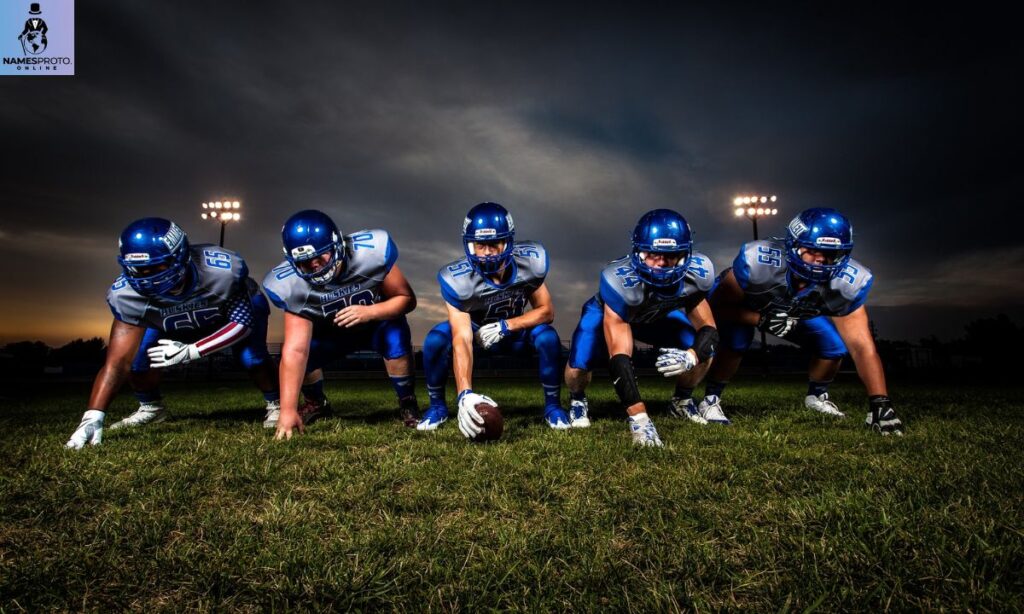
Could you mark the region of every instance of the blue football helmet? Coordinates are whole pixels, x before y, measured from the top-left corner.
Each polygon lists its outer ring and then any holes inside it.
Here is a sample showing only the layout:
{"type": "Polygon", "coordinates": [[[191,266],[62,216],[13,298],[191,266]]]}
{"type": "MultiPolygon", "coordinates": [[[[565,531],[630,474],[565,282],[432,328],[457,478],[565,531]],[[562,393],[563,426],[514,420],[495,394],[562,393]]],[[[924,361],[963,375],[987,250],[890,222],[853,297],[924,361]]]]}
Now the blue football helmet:
{"type": "Polygon", "coordinates": [[[298,276],[314,285],[326,285],[335,278],[345,264],[345,248],[343,235],[331,218],[324,213],[316,210],[305,210],[292,215],[285,223],[282,229],[283,250],[287,260],[292,266],[298,276]],[[326,253],[330,253],[330,259],[321,267],[314,270],[303,264],[326,253]]]}
{"type": "Polygon", "coordinates": [[[634,230],[632,238],[633,248],[631,260],[634,269],[641,280],[655,287],[666,288],[674,286],[683,280],[691,260],[693,244],[691,230],[685,218],[677,212],[666,209],[656,209],[648,212],[641,217],[634,230]],[[648,253],[668,253],[679,254],[679,260],[675,266],[665,267],[652,267],[646,264],[644,256],[648,253]]]}
{"type": "Polygon", "coordinates": [[[484,202],[475,206],[468,212],[463,225],[463,238],[464,250],[468,260],[477,272],[484,275],[497,275],[512,263],[515,227],[511,214],[500,203],[484,202]],[[504,246],[500,253],[490,256],[479,256],[475,254],[474,244],[478,242],[496,242],[504,240],[504,246]]]}
{"type": "Polygon", "coordinates": [[[840,274],[847,264],[854,245],[852,225],[846,217],[837,210],[828,208],[811,208],[800,213],[788,225],[786,238],[787,262],[790,270],[794,275],[813,283],[826,283],[840,274]],[[822,252],[826,257],[827,262],[823,264],[806,263],[801,256],[801,249],[810,249],[822,252]]]}
{"type": "Polygon", "coordinates": [[[118,260],[128,285],[141,295],[148,297],[158,297],[169,300],[183,298],[187,293],[181,292],[180,288],[192,269],[189,241],[183,230],[170,220],[152,217],[138,220],[128,225],[120,235],[118,260]],[[180,289],[176,295],[171,292],[176,289],[180,289]]]}

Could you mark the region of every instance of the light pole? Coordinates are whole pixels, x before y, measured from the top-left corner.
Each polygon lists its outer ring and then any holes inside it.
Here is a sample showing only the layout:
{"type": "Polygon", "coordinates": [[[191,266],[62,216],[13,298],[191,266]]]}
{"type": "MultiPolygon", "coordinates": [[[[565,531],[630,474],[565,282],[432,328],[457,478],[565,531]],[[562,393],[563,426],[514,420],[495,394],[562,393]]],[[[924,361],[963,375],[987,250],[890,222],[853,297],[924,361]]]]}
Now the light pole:
{"type": "MultiPolygon", "coordinates": [[[[774,206],[777,201],[777,196],[751,195],[744,195],[733,198],[734,214],[735,218],[746,217],[751,220],[753,229],[753,240],[758,241],[758,227],[757,222],[759,218],[772,217],[778,214],[779,210],[774,206]]],[[[760,337],[765,364],[765,371],[768,371],[768,349],[765,332],[761,329],[760,337]]]]}
{"type": "Polygon", "coordinates": [[[236,200],[226,200],[222,201],[203,202],[201,217],[204,220],[210,220],[220,224],[220,235],[219,246],[224,247],[225,230],[226,226],[229,222],[236,222],[240,221],[240,202],[236,200]]]}

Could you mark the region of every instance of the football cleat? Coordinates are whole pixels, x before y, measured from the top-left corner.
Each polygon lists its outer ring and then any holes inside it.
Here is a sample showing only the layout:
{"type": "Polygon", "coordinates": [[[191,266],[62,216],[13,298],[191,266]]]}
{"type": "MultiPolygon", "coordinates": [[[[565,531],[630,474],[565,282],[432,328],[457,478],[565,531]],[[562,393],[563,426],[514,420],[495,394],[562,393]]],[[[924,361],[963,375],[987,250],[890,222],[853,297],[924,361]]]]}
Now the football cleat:
{"type": "Polygon", "coordinates": [[[872,397],[869,404],[870,410],[865,421],[865,425],[884,436],[892,434],[902,436],[903,427],[902,423],[895,413],[890,400],[887,396],[880,395],[872,397]]]}
{"type": "Polygon", "coordinates": [[[328,400],[324,397],[322,405],[310,400],[306,400],[298,409],[298,413],[302,421],[303,425],[307,426],[320,419],[332,416],[333,411],[328,400]]]}
{"type": "Polygon", "coordinates": [[[588,414],[589,408],[587,398],[580,400],[571,400],[569,413],[570,417],[570,426],[574,428],[588,428],[591,424],[588,414]]]}
{"type": "Polygon", "coordinates": [[[695,423],[705,425],[709,422],[701,414],[696,405],[691,398],[672,397],[670,401],[669,412],[670,415],[677,418],[686,418],[695,423]]]}
{"type": "Polygon", "coordinates": [[[420,420],[418,409],[414,401],[410,404],[405,404],[398,409],[398,417],[405,427],[410,428],[416,428],[420,420]]]}
{"type": "Polygon", "coordinates": [[[825,414],[837,417],[845,417],[845,414],[839,410],[835,403],[830,400],[827,392],[818,396],[808,395],[805,398],[805,406],[809,409],[825,414]]]}
{"type": "Polygon", "coordinates": [[[165,420],[168,414],[163,405],[152,403],[140,403],[139,407],[134,413],[110,426],[109,430],[160,423],[165,420]]]}
{"type": "Polygon", "coordinates": [[[279,419],[280,413],[280,401],[267,401],[266,406],[266,413],[263,425],[266,428],[275,428],[279,419]]]}
{"type": "Polygon", "coordinates": [[[730,425],[731,423],[724,413],[721,406],[721,401],[719,397],[714,395],[704,396],[704,398],[698,406],[698,411],[703,418],[709,423],[725,425],[730,425]]]}
{"type": "Polygon", "coordinates": [[[443,405],[431,405],[424,414],[423,417],[416,426],[416,429],[422,431],[437,430],[448,418],[449,412],[447,407],[443,405]]]}
{"type": "Polygon", "coordinates": [[[544,415],[545,421],[550,428],[557,430],[562,430],[569,429],[571,425],[568,414],[560,406],[553,406],[546,408],[544,415]]]}
{"type": "Polygon", "coordinates": [[[659,436],[652,420],[648,419],[642,422],[637,422],[631,416],[628,421],[633,441],[634,444],[645,447],[665,447],[659,436]]]}

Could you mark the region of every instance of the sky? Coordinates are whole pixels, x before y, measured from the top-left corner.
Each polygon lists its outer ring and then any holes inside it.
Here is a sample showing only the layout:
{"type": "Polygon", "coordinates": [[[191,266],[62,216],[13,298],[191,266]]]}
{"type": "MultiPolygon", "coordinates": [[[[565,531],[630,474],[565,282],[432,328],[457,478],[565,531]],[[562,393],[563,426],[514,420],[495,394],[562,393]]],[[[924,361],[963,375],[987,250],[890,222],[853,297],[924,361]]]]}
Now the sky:
{"type": "MultiPolygon", "coordinates": [[[[0,130],[6,150],[0,170],[0,343],[32,338],[56,345],[77,337],[105,336],[111,324],[104,293],[117,274],[117,235],[134,218],[160,216],[176,220],[194,243],[217,242],[217,226],[199,219],[201,202],[229,198],[242,201],[242,221],[227,228],[226,246],[242,253],[257,280],[281,259],[280,226],[291,213],[304,208],[324,209],[346,233],[365,228],[387,228],[400,248],[399,264],[420,298],[410,318],[416,345],[445,312],[435,279],[438,268],[461,255],[460,229],[465,212],[478,201],[500,201],[514,214],[518,238],[541,241],[552,256],[548,282],[556,305],[556,328],[567,341],[605,263],[627,252],[632,226],[646,210],[665,207],[682,212],[695,232],[697,248],[723,270],[751,234],[750,223],[731,214],[735,194],[777,194],[780,216],[761,223],[761,236],[781,234],[788,219],[807,206],[831,206],[849,215],[855,227],[855,257],[876,273],[868,310],[884,339],[955,338],[969,319],[1004,312],[1024,323],[1024,255],[1018,199],[1021,122],[1018,100],[1007,91],[1021,74],[1021,44],[1010,17],[991,10],[926,11],[859,4],[688,9],[675,3],[630,4],[322,2],[301,3],[124,1],[100,0],[75,6],[75,77],[0,76],[0,130]]],[[[23,23],[0,23],[0,36],[18,37],[23,23]]],[[[280,341],[280,312],[273,314],[270,341],[280,341]]]]}

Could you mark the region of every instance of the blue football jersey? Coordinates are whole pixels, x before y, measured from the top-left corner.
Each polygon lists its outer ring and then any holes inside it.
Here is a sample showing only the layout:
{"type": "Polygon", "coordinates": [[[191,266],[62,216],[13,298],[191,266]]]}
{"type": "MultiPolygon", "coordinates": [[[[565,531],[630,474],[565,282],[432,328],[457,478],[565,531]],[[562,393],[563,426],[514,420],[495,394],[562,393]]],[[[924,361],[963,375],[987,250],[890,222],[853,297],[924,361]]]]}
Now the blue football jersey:
{"type": "Polygon", "coordinates": [[[607,305],[627,323],[648,323],[658,320],[679,309],[689,310],[705,298],[713,283],[714,277],[714,267],[709,258],[699,253],[693,253],[684,278],[674,294],[663,294],[641,280],[637,275],[628,255],[610,262],[601,273],[599,291],[595,297],[601,305],[607,305]]]}
{"type": "Polygon", "coordinates": [[[509,281],[499,287],[476,271],[465,256],[441,268],[437,275],[444,301],[461,311],[469,313],[473,322],[481,325],[522,315],[530,296],[544,282],[549,266],[548,256],[545,249],[540,243],[531,241],[516,241],[513,251],[512,274],[509,281]]]}
{"type": "Polygon", "coordinates": [[[152,328],[167,332],[218,328],[228,323],[227,305],[233,294],[244,289],[250,294],[259,291],[254,282],[249,286],[247,265],[242,257],[235,252],[212,245],[201,244],[191,246],[190,251],[193,270],[190,290],[185,293],[182,300],[174,302],[157,297],[145,297],[133,290],[123,275],[118,278],[107,292],[107,302],[115,318],[130,324],[152,328]]]}
{"type": "Polygon", "coordinates": [[[285,260],[269,272],[263,280],[263,286],[270,300],[279,308],[319,324],[333,324],[334,317],[337,312],[351,305],[369,305],[381,302],[380,286],[398,258],[398,249],[386,231],[381,229],[357,231],[344,237],[345,266],[341,273],[329,283],[323,286],[314,285],[298,276],[290,263],[285,260]]]}
{"type": "Polygon", "coordinates": [[[827,284],[809,285],[798,294],[790,286],[785,247],[781,242],[762,240],[743,244],[734,262],[732,269],[737,282],[745,293],[743,306],[760,313],[767,311],[785,311],[795,318],[808,319],[819,315],[840,316],[849,314],[865,303],[873,281],[872,273],[868,268],[851,258],[841,273],[827,284]]]}

